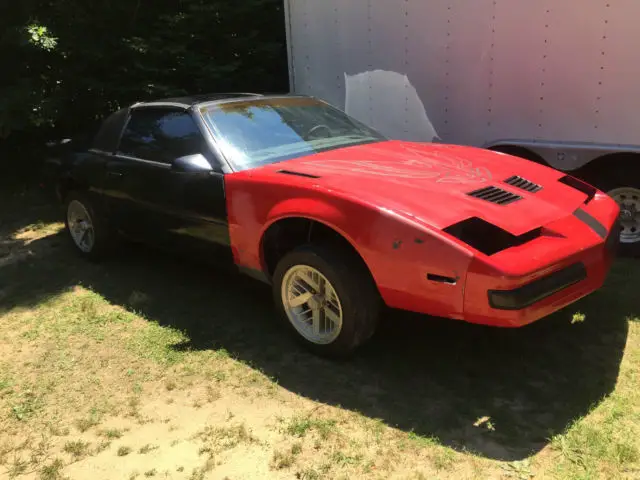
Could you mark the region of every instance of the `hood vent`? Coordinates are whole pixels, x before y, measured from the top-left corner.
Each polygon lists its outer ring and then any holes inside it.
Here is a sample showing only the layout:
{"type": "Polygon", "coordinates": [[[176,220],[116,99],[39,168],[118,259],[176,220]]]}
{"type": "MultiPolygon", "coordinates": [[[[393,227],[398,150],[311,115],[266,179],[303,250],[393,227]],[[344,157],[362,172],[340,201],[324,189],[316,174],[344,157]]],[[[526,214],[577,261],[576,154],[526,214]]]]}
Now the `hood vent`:
{"type": "Polygon", "coordinates": [[[519,176],[513,176],[503,181],[507,184],[521,189],[531,193],[535,193],[541,190],[542,188],[541,186],[525,179],[519,176]]]}
{"type": "Polygon", "coordinates": [[[277,173],[295,176],[297,176],[316,179],[321,177],[316,175],[299,172],[287,170],[278,170],[277,173]]]}
{"type": "Polygon", "coordinates": [[[567,175],[559,179],[559,183],[560,182],[581,192],[588,196],[584,203],[586,204],[590,202],[594,197],[597,192],[596,188],[570,175],[567,175]]]}
{"type": "Polygon", "coordinates": [[[499,205],[506,205],[522,199],[522,197],[494,186],[490,186],[467,193],[467,195],[499,205]]]}

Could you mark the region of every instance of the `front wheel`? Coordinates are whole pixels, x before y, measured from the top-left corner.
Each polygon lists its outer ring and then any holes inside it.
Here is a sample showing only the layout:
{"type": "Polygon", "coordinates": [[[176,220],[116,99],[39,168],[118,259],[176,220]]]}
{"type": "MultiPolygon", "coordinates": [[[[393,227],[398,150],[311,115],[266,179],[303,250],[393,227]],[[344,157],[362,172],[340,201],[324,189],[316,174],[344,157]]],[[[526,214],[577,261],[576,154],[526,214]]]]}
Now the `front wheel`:
{"type": "Polygon", "coordinates": [[[274,300],[287,327],[304,346],[320,355],[330,357],[343,357],[352,353],[372,336],[377,326],[381,303],[379,295],[372,278],[362,261],[354,257],[355,254],[340,249],[316,245],[307,245],[296,249],[284,256],[277,265],[273,280],[273,290],[274,300]]]}

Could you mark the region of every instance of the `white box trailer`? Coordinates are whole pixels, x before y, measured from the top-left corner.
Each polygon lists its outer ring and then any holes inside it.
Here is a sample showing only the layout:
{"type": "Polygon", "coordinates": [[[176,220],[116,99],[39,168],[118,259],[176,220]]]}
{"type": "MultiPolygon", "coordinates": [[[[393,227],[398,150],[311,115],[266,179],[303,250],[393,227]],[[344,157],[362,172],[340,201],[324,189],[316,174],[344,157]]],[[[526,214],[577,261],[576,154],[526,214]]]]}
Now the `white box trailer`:
{"type": "Polygon", "coordinates": [[[574,174],[609,192],[622,206],[622,243],[637,254],[640,246],[640,27],[640,0],[285,0],[290,82],[292,92],[313,95],[342,108],[351,115],[392,138],[415,141],[456,143],[493,149],[522,156],[574,174]]]}

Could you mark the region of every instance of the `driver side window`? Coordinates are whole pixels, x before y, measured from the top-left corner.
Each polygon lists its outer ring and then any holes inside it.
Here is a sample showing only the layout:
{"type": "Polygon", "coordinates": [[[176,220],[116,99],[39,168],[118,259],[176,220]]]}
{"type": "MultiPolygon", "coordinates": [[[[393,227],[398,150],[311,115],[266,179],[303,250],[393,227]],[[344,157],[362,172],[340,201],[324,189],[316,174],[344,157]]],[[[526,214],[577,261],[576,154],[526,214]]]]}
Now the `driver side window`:
{"type": "Polygon", "coordinates": [[[203,153],[204,139],[196,123],[189,113],[181,110],[175,110],[143,107],[143,108],[134,109],[122,137],[118,151],[120,154],[140,159],[170,164],[174,159],[184,156],[199,153],[203,153]]]}

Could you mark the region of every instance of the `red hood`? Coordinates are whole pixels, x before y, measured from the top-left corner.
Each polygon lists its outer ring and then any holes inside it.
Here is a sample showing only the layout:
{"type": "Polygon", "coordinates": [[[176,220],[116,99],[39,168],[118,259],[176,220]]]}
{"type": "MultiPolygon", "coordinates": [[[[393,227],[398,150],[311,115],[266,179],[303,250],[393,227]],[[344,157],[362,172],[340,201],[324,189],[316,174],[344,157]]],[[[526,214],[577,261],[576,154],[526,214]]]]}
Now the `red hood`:
{"type": "MultiPolygon", "coordinates": [[[[470,217],[479,217],[516,235],[572,214],[586,199],[584,194],[557,181],[564,173],[515,157],[477,148],[438,144],[427,144],[396,141],[378,143],[335,150],[270,165],[261,169],[266,174],[284,170],[320,177],[312,180],[317,187],[339,192],[376,207],[394,211],[441,229],[470,217]],[[522,196],[522,200],[505,205],[499,205],[469,196],[469,192],[492,185],[522,196]],[[506,179],[516,174],[543,187],[537,193],[530,193],[504,183],[506,179]]],[[[299,177],[302,182],[310,178],[299,177]]]]}

